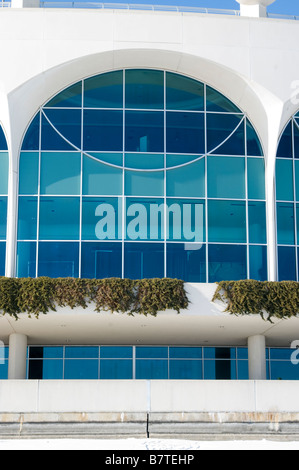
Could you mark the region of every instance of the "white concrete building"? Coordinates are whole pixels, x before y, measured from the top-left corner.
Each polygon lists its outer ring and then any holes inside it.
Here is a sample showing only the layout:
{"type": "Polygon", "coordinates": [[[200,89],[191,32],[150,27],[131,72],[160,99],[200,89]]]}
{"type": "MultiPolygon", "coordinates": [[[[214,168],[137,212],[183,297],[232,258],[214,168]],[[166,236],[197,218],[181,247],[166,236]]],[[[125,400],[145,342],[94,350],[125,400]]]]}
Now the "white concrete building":
{"type": "Polygon", "coordinates": [[[43,432],[51,434],[65,421],[68,433],[70,424],[80,431],[82,413],[87,413],[86,423],[97,423],[90,433],[171,434],[170,416],[177,424],[177,434],[199,434],[203,432],[297,432],[298,410],[296,402],[299,374],[294,341],[299,340],[298,318],[276,319],[270,324],[257,315],[232,316],[221,302],[211,302],[218,280],[255,279],[259,281],[298,281],[297,200],[299,141],[299,21],[268,16],[266,7],[274,1],[240,0],[235,12],[202,12],[198,9],[133,7],[51,8],[34,0],[14,0],[0,8],[0,161],[1,169],[0,272],[4,277],[147,278],[180,278],[185,281],[190,307],[179,314],[170,310],[159,313],[157,317],[131,316],[81,309],[61,308],[35,319],[21,312],[17,321],[7,314],[0,318],[0,339],[5,347],[0,367],[0,433],[17,433],[31,433],[37,423],[48,423],[43,432]],[[165,207],[161,218],[148,222],[151,207],[165,207]],[[2,432],[4,413],[10,425],[2,432]],[[115,217],[112,222],[108,217],[110,208],[115,217]]]}

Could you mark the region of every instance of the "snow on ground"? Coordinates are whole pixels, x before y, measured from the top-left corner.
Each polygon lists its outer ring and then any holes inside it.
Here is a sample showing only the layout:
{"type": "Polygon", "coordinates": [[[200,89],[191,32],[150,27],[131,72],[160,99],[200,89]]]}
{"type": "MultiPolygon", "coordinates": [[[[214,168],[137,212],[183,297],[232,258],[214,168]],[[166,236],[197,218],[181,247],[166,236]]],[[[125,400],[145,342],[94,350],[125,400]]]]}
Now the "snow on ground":
{"type": "Polygon", "coordinates": [[[155,439],[73,439],[5,439],[0,441],[0,451],[11,450],[96,450],[119,451],[131,451],[150,450],[173,451],[225,450],[299,450],[299,441],[279,441],[266,439],[256,440],[199,441],[185,440],[155,439]]]}

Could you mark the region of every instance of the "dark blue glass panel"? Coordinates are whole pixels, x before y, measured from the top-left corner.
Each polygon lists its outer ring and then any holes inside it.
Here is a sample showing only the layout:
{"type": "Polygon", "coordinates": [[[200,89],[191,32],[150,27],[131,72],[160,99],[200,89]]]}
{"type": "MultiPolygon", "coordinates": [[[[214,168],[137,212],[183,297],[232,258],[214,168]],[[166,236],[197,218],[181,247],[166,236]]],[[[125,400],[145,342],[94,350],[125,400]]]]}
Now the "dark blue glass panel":
{"type": "Polygon", "coordinates": [[[7,380],[8,378],[8,362],[7,360],[3,362],[5,363],[0,363],[0,380],[7,380]]]}
{"type": "MultiPolygon", "coordinates": [[[[73,109],[49,109],[44,111],[47,118],[54,127],[62,136],[65,139],[71,144],[77,148],[81,149],[81,110],[73,109]]],[[[45,127],[44,124],[46,120],[43,115],[42,142],[42,149],[47,150],[55,149],[59,150],[59,147],[52,147],[52,142],[50,142],[47,133],[48,126],[45,127]]]]}
{"type": "Polygon", "coordinates": [[[65,358],[91,359],[95,359],[99,358],[99,347],[95,346],[69,346],[65,347],[65,358]]]}
{"type": "Polygon", "coordinates": [[[147,111],[127,111],[125,117],[126,126],[125,127],[125,150],[128,152],[164,152],[164,112],[147,111]]]}
{"type": "Polygon", "coordinates": [[[167,112],[166,117],[166,151],[169,153],[178,153],[205,154],[204,117],[203,114],[188,112],[190,113],[178,112],[167,112]]]}
{"type": "Polygon", "coordinates": [[[126,239],[131,241],[138,240],[164,240],[164,213],[165,207],[163,199],[158,199],[126,198],[126,239]]]}
{"type": "Polygon", "coordinates": [[[133,379],[133,364],[132,360],[120,359],[106,359],[100,361],[100,379],[109,380],[109,379],[116,380],[128,380],[133,379]]]}
{"type": "Polygon", "coordinates": [[[240,347],[238,348],[237,349],[237,356],[239,360],[248,360],[248,348],[244,347],[240,347]]]}
{"type": "Polygon", "coordinates": [[[265,199],[265,166],[264,159],[260,158],[248,158],[247,161],[248,188],[248,199],[265,199]]]}
{"type": "Polygon", "coordinates": [[[262,244],[266,244],[267,240],[266,227],[266,206],[264,202],[249,202],[248,205],[249,230],[249,243],[262,244]]]}
{"type": "Polygon", "coordinates": [[[185,110],[204,111],[204,85],[201,83],[192,79],[176,74],[166,72],[166,109],[173,110],[185,110]]]}
{"type": "Polygon", "coordinates": [[[103,74],[90,78],[84,81],[84,107],[89,108],[123,108],[123,72],[121,71],[114,72],[103,74]]]}
{"type": "Polygon", "coordinates": [[[165,380],[168,379],[168,360],[152,360],[148,359],[146,360],[136,360],[136,379],[153,380],[161,379],[165,380]]]}
{"type": "Polygon", "coordinates": [[[281,246],[278,249],[278,281],[296,281],[296,256],[295,247],[281,246]]]}
{"type": "Polygon", "coordinates": [[[261,281],[267,281],[267,246],[262,246],[254,245],[249,247],[249,252],[250,274],[250,279],[261,281]]]}
{"type": "Polygon", "coordinates": [[[152,70],[126,70],[125,75],[125,94],[126,98],[125,103],[126,108],[135,109],[164,109],[164,72],[152,70]]]}
{"type": "Polygon", "coordinates": [[[63,358],[63,346],[51,346],[49,347],[43,347],[43,358],[48,359],[56,359],[63,358]]]}
{"type": "Polygon", "coordinates": [[[237,379],[240,380],[249,380],[249,368],[248,361],[242,360],[238,360],[237,363],[237,379]]]}
{"type": "Polygon", "coordinates": [[[39,156],[39,152],[22,152],[20,157],[19,180],[19,194],[37,194],[38,192],[39,156]]]}
{"type": "Polygon", "coordinates": [[[247,149],[247,155],[250,156],[263,156],[263,152],[261,144],[259,139],[255,130],[249,121],[246,118],[246,123],[247,149]]]}
{"type": "Polygon", "coordinates": [[[212,283],[219,282],[225,280],[242,280],[247,278],[246,246],[238,245],[209,245],[209,262],[208,266],[209,272],[209,282],[212,283]]]}
{"type": "Polygon", "coordinates": [[[6,150],[8,149],[5,135],[3,130],[0,124],[0,151],[2,150],[6,150]]]}
{"type": "Polygon", "coordinates": [[[49,107],[76,107],[81,108],[82,104],[82,82],[78,82],[59,93],[44,106],[49,107]]]}
{"type": "Polygon", "coordinates": [[[208,156],[207,163],[208,168],[207,172],[208,178],[208,197],[215,198],[228,198],[245,199],[245,158],[229,157],[224,157],[208,156]]]}
{"type": "Polygon", "coordinates": [[[6,238],[7,217],[7,197],[2,196],[1,198],[0,196],[0,240],[5,240],[6,238]]]}
{"type": "Polygon", "coordinates": [[[299,130],[298,126],[299,122],[299,119],[298,119],[294,121],[293,125],[294,145],[294,158],[299,158],[299,130]]]}
{"type": "Polygon", "coordinates": [[[204,358],[207,359],[207,358],[212,359],[222,359],[220,360],[235,359],[236,357],[236,350],[235,348],[223,347],[205,347],[204,350],[204,358]]]}
{"type": "Polygon", "coordinates": [[[239,115],[219,114],[207,114],[207,144],[208,152],[223,155],[245,155],[245,135],[244,131],[245,127],[244,122],[240,124],[243,116],[239,115]],[[231,138],[227,138],[231,135],[231,138]]]}
{"type": "Polygon", "coordinates": [[[40,209],[39,232],[39,238],[42,240],[79,240],[80,207],[80,198],[72,197],[47,197],[45,196],[40,198],[40,209]]]}
{"type": "MultiPolygon", "coordinates": [[[[166,186],[167,196],[182,197],[205,197],[205,158],[202,158],[194,163],[190,163],[177,169],[168,169],[166,175],[166,186]]],[[[174,167],[190,160],[190,156],[174,155],[167,155],[167,167],[174,167]]]]}
{"type": "Polygon", "coordinates": [[[122,111],[112,111],[106,110],[102,111],[96,110],[84,110],[84,121],[83,140],[84,150],[89,151],[106,151],[117,152],[123,150],[123,115],[122,111]]]}
{"type": "Polygon", "coordinates": [[[121,239],[122,221],[121,217],[122,207],[122,201],[115,198],[89,198],[85,197],[82,202],[82,240],[114,240],[121,239]]]}
{"type": "Polygon", "coordinates": [[[169,380],[202,380],[202,360],[170,360],[169,365],[169,380]]]}
{"type": "Polygon", "coordinates": [[[201,359],[202,357],[202,348],[200,347],[170,347],[169,350],[169,355],[170,359],[201,359]]]}
{"type": "Polygon", "coordinates": [[[142,243],[125,243],[125,278],[133,279],[154,278],[164,278],[164,245],[157,243],[142,243]]]}
{"type": "Polygon", "coordinates": [[[18,242],[17,247],[17,278],[26,277],[30,277],[34,278],[36,275],[36,242],[18,242]]]}
{"type": "Polygon", "coordinates": [[[113,243],[90,242],[82,243],[81,266],[81,277],[93,279],[93,278],[102,279],[114,277],[117,278],[122,278],[122,244],[117,242],[113,243]]]}
{"type": "Polygon", "coordinates": [[[299,369],[298,365],[294,365],[290,360],[286,361],[270,361],[270,368],[271,380],[299,380],[299,369]]]}
{"type": "MultiPolygon", "coordinates": [[[[41,144],[41,150],[50,150],[69,151],[73,151],[74,147],[70,144],[56,132],[52,126],[44,116],[42,116],[42,121],[41,144]]],[[[26,148],[23,149],[26,150],[26,148]]]]}
{"type": "Polygon", "coordinates": [[[292,353],[297,349],[287,348],[270,348],[270,357],[271,361],[274,360],[291,360],[291,357],[292,353]]]}
{"type": "Polygon", "coordinates": [[[246,203],[241,201],[228,201],[208,200],[208,208],[209,240],[211,242],[245,243],[246,243],[246,203]]]}
{"type": "Polygon", "coordinates": [[[25,134],[22,146],[22,150],[39,150],[39,145],[40,123],[40,113],[38,113],[34,118],[25,134]]]}
{"type": "Polygon", "coordinates": [[[90,360],[78,359],[66,359],[64,362],[65,371],[64,369],[64,379],[69,380],[76,380],[74,379],[83,380],[87,380],[98,379],[98,368],[99,364],[98,360],[88,359],[90,360]]]}
{"type": "Polygon", "coordinates": [[[19,197],[18,208],[18,240],[35,240],[37,237],[37,197],[19,197]]]}
{"type": "Polygon", "coordinates": [[[277,226],[278,240],[278,244],[293,245],[295,241],[295,235],[294,230],[295,232],[294,221],[294,205],[289,203],[277,203],[277,226]]]}
{"type": "Polygon", "coordinates": [[[237,377],[236,372],[236,360],[205,360],[204,363],[204,380],[236,380],[237,377]]]}
{"type": "Polygon", "coordinates": [[[137,359],[141,359],[160,358],[158,359],[168,358],[168,348],[166,347],[152,346],[154,347],[142,346],[137,346],[136,349],[136,357],[137,359]]]}
{"type": "Polygon", "coordinates": [[[80,184],[81,162],[81,153],[77,152],[44,152],[41,156],[40,188],[41,194],[48,194],[73,195],[80,194],[80,184]]]}
{"type": "Polygon", "coordinates": [[[206,88],[206,105],[207,111],[220,112],[224,112],[241,113],[240,109],[236,106],[222,94],[208,86],[206,88]]]}
{"type": "Polygon", "coordinates": [[[206,249],[205,245],[189,244],[185,244],[167,243],[167,277],[172,278],[180,279],[186,282],[198,282],[202,283],[206,282],[206,249]]]}
{"type": "Polygon", "coordinates": [[[292,123],[290,120],[290,122],[285,129],[282,135],[278,146],[277,157],[281,157],[292,158],[293,156],[293,152],[292,131],[292,123]]]}
{"type": "MultiPolygon", "coordinates": [[[[63,360],[59,360],[55,359],[57,360],[44,360],[42,366],[42,377],[40,377],[44,380],[62,380],[63,378],[63,360]]],[[[34,361],[30,361],[31,364],[34,361]]]]}
{"type": "Polygon", "coordinates": [[[132,359],[133,357],[133,348],[130,346],[101,346],[100,351],[100,355],[101,359],[123,358],[128,359],[132,359]]]}
{"type": "Polygon", "coordinates": [[[46,276],[54,278],[61,277],[78,277],[79,273],[79,243],[69,242],[39,242],[38,276],[46,276]]]}
{"type": "Polygon", "coordinates": [[[293,201],[294,199],[293,173],[293,161],[289,160],[277,159],[276,162],[276,199],[284,201],[293,201]]]}
{"type": "Polygon", "coordinates": [[[6,243],[4,242],[0,242],[0,276],[5,276],[5,267],[6,249],[6,243]]]}

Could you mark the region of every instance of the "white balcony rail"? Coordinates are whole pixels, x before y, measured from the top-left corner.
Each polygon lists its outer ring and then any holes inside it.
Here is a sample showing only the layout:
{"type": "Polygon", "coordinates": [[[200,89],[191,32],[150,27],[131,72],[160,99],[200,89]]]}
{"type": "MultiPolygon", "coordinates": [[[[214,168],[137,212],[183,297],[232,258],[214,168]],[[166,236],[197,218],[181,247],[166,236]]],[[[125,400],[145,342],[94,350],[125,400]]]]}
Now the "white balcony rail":
{"type": "MultiPolygon", "coordinates": [[[[40,8],[61,8],[94,9],[110,9],[131,10],[160,11],[179,12],[183,13],[185,12],[207,14],[220,14],[225,15],[240,16],[240,10],[222,9],[218,9],[198,7],[186,6],[164,5],[138,4],[116,3],[109,3],[77,1],[55,1],[47,0],[49,1],[40,0],[40,8]]],[[[299,16],[295,15],[283,15],[271,13],[268,13],[268,18],[290,20],[299,20],[299,16]]],[[[11,7],[11,0],[0,0],[0,8],[6,8],[11,7]]]]}

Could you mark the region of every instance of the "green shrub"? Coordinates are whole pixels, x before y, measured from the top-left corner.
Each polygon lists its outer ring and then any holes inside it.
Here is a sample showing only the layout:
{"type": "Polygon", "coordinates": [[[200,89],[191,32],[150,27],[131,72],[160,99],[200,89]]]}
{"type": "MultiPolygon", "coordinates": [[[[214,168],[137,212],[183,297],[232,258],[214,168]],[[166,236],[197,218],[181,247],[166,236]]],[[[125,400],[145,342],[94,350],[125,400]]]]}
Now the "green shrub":
{"type": "Polygon", "coordinates": [[[0,311],[3,315],[7,314],[17,318],[21,312],[26,313],[30,316],[34,315],[37,319],[40,314],[47,314],[50,310],[55,311],[57,307],[81,307],[86,309],[91,302],[95,304],[94,310],[98,312],[103,311],[126,313],[130,315],[139,314],[156,316],[158,312],[170,309],[180,313],[181,309],[187,309],[189,302],[185,290],[183,281],[172,279],[151,279],[139,280],[119,279],[115,278],[99,280],[93,279],[85,279],[63,278],[54,279],[45,277],[35,278],[2,278],[0,280],[0,311]]]}
{"type": "Polygon", "coordinates": [[[271,322],[273,317],[281,319],[291,318],[298,315],[299,311],[299,283],[293,281],[273,282],[262,282],[251,280],[245,280],[243,281],[223,281],[219,283],[213,298],[213,302],[217,299],[222,301],[227,304],[226,312],[237,315],[259,314],[265,319],[271,322]]]}

